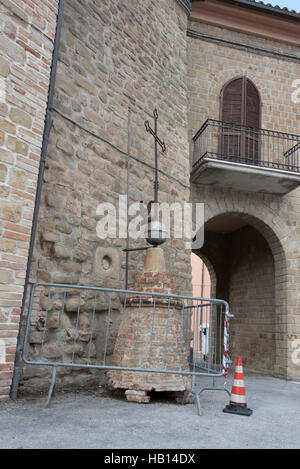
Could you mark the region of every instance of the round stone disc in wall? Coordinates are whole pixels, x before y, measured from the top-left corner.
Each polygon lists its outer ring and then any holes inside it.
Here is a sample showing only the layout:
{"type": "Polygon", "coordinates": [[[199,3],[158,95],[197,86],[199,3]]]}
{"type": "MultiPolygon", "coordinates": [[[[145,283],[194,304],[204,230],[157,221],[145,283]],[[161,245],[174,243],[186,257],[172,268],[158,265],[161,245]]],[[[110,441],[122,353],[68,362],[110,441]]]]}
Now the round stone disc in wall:
{"type": "Polygon", "coordinates": [[[118,249],[114,248],[110,248],[98,247],[96,250],[95,257],[94,270],[95,276],[99,279],[104,278],[108,278],[118,280],[120,273],[120,253],[118,249]]]}

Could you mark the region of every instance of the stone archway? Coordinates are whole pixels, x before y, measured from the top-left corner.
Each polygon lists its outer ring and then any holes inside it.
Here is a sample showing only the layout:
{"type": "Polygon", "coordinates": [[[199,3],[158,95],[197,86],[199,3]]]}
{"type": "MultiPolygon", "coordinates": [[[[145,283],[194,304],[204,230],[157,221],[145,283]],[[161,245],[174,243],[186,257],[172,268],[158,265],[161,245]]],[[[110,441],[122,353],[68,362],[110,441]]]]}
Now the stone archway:
{"type": "Polygon", "coordinates": [[[287,332],[287,286],[286,255],[284,248],[285,230],[281,233],[277,222],[277,234],[271,225],[256,216],[238,211],[221,211],[215,210],[215,214],[206,217],[204,242],[203,247],[197,253],[200,257],[208,259],[216,274],[216,297],[221,298],[229,302],[231,311],[235,316],[231,326],[231,353],[233,361],[238,354],[243,356],[246,369],[287,377],[288,373],[287,332]]]}

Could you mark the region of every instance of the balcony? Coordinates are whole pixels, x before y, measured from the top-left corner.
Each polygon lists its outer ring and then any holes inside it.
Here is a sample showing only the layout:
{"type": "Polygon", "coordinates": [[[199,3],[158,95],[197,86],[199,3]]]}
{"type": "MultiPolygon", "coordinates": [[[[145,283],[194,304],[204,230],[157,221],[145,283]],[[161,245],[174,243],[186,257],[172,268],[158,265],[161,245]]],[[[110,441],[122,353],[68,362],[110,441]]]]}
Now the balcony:
{"type": "Polygon", "coordinates": [[[243,191],[284,195],[296,188],[300,185],[300,136],[277,131],[247,127],[239,125],[225,123],[217,120],[208,119],[194,137],[194,157],[191,175],[191,181],[196,184],[219,187],[226,187],[234,190],[243,191]]]}

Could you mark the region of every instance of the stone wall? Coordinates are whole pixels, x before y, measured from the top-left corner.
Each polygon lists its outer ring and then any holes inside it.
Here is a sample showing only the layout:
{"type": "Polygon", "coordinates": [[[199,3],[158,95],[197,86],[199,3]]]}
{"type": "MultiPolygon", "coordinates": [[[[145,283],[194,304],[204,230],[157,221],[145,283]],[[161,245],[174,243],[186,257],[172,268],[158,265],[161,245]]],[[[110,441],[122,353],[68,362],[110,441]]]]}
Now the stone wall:
{"type": "Polygon", "coordinates": [[[204,40],[188,37],[188,61],[189,105],[189,134],[191,138],[202,125],[207,118],[220,119],[219,99],[222,87],[233,78],[245,75],[255,84],[261,96],[262,104],[261,127],[265,129],[276,130],[289,133],[299,134],[299,106],[292,101],[292,94],[295,90],[292,85],[294,80],[299,78],[300,61],[272,55],[272,51],[283,54],[299,56],[299,47],[249,35],[202,23],[191,22],[188,29],[216,38],[216,40],[204,40]],[[270,51],[270,54],[223,43],[223,39],[248,46],[257,47],[270,51]]]}
{"type": "Polygon", "coordinates": [[[275,293],[275,283],[274,260],[268,244],[259,232],[251,227],[246,227],[233,233],[231,239],[231,254],[229,303],[232,311],[234,311],[235,317],[231,325],[231,359],[235,362],[240,354],[243,358],[243,363],[247,369],[272,373],[274,369],[276,350],[276,344],[275,340],[276,332],[275,293]]]}
{"type": "MultiPolygon", "coordinates": [[[[300,77],[300,60],[277,56],[273,53],[300,56],[298,47],[249,35],[202,23],[191,22],[189,28],[202,34],[215,37],[215,40],[203,40],[190,37],[188,41],[189,126],[189,140],[208,118],[220,120],[220,93],[222,88],[230,79],[245,75],[255,84],[259,91],[262,103],[261,120],[261,128],[299,134],[299,105],[292,101],[293,81],[300,77]],[[270,52],[255,51],[219,41],[218,38],[269,50],[270,52]]],[[[269,195],[254,193],[238,192],[233,189],[191,186],[192,201],[205,203],[205,219],[209,220],[218,215],[231,214],[248,219],[249,223],[263,235],[272,251],[275,268],[275,298],[274,313],[277,326],[275,361],[275,370],[281,375],[300,379],[300,368],[292,362],[293,341],[300,338],[299,290],[297,284],[299,280],[300,201],[300,189],[295,190],[284,196],[269,195]]],[[[263,338],[256,338],[258,349],[263,338]]],[[[249,342],[252,333],[249,327],[249,342]]]]}
{"type": "Polygon", "coordinates": [[[0,238],[0,344],[1,348],[0,371],[0,399],[8,396],[12,379],[21,305],[35,199],[35,195],[48,93],[52,53],[55,35],[58,0],[30,0],[2,0],[0,4],[0,238]]]}
{"type": "MultiPolygon", "coordinates": [[[[130,132],[131,150],[130,202],[153,201],[154,163],[154,145],[152,136],[146,133],[144,122],[147,118],[152,126],[154,107],[159,111],[159,133],[168,150],[159,156],[160,174],[159,201],[171,203],[189,201],[189,157],[187,135],[186,11],[179,2],[172,0],[156,2],[148,0],[144,2],[119,0],[97,2],[89,0],[66,0],[54,102],[54,124],[50,137],[34,259],[30,280],[121,288],[125,287],[125,255],[121,250],[126,247],[126,239],[113,238],[104,240],[97,237],[96,228],[100,218],[96,213],[98,205],[104,201],[118,205],[119,195],[127,193],[128,114],[130,109],[131,128],[130,132]]],[[[175,285],[183,293],[191,292],[190,252],[185,250],[185,240],[171,239],[165,245],[167,268],[175,277],[175,285]]],[[[36,389],[46,383],[48,374],[27,365],[23,370],[21,389],[36,389]]],[[[88,378],[98,382],[99,377],[85,373],[71,373],[61,371],[58,384],[85,383],[88,378]]],[[[34,337],[30,353],[37,354],[40,339],[36,335],[39,319],[44,314],[43,297],[32,318],[32,333],[34,337]]],[[[145,253],[130,253],[129,281],[132,282],[137,271],[141,270],[145,253]]],[[[142,240],[130,240],[130,247],[144,246],[146,241],[142,240]]]]}

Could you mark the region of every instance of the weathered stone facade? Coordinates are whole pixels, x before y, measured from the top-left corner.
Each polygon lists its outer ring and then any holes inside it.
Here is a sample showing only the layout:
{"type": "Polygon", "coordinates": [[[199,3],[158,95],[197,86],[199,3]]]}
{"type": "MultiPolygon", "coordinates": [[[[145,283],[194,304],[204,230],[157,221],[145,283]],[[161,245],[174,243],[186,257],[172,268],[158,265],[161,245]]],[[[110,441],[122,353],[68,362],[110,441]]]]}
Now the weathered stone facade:
{"type": "MultiPolygon", "coordinates": [[[[118,207],[119,196],[127,193],[128,161],[128,144],[131,153],[130,202],[153,200],[153,138],[145,132],[144,120],[152,120],[154,107],[159,111],[159,134],[166,143],[167,151],[159,155],[160,173],[159,201],[169,203],[190,201],[204,203],[207,223],[219,216],[236,217],[246,222],[244,228],[226,234],[212,231],[207,224],[204,248],[197,252],[205,261],[211,274],[215,296],[229,301],[236,318],[232,322],[232,358],[241,353],[246,367],[295,379],[300,379],[300,368],[291,361],[293,341],[300,338],[299,313],[299,188],[284,196],[242,192],[232,189],[190,186],[190,170],[192,155],[192,137],[207,118],[220,119],[220,93],[224,84],[235,77],[246,76],[257,86],[262,102],[261,127],[299,135],[299,105],[292,102],[292,82],[300,77],[299,45],[244,32],[204,21],[188,20],[189,0],[134,1],[120,0],[66,0],[52,114],[54,121],[50,136],[30,281],[92,285],[116,288],[125,286],[125,239],[111,238],[102,241],[97,235],[97,206],[107,201],[118,207]],[[201,36],[187,36],[187,29],[195,31],[201,36]]],[[[40,158],[58,6],[58,0],[1,0],[0,75],[5,94],[0,103],[0,221],[1,247],[0,272],[0,338],[5,341],[5,364],[0,363],[0,396],[8,397],[12,376],[40,158]]],[[[185,240],[171,238],[164,247],[168,272],[174,276],[175,289],[184,294],[191,293],[190,251],[185,248],[185,240]]],[[[49,383],[49,369],[23,366],[20,389],[35,391],[49,383]]],[[[40,320],[44,315],[46,298],[42,296],[40,304],[35,304],[30,339],[30,353],[38,354],[41,339],[40,320]]],[[[100,382],[93,372],[60,370],[58,383],[63,385],[100,382]]],[[[136,252],[129,255],[129,283],[143,267],[144,252],[136,252]]],[[[57,327],[54,304],[48,350],[51,359],[57,327]]],[[[66,325],[73,321],[78,293],[65,316],[66,325]]],[[[83,339],[89,311],[82,310],[82,335],[83,339]]],[[[144,245],[144,241],[131,242],[131,247],[144,245]]],[[[119,316],[115,314],[114,327],[117,332],[119,316]]],[[[97,313],[101,326],[101,307],[97,313]]]]}
{"type": "MultiPolygon", "coordinates": [[[[125,239],[100,239],[95,231],[100,217],[96,213],[99,203],[109,202],[118,207],[120,194],[127,195],[127,159],[129,106],[131,117],[131,154],[135,159],[131,159],[130,190],[130,201],[147,203],[153,199],[154,165],[153,138],[146,133],[144,122],[147,118],[152,124],[153,110],[157,107],[159,115],[159,133],[166,143],[167,151],[159,156],[160,164],[159,197],[160,202],[189,201],[189,157],[187,135],[187,94],[186,41],[187,15],[185,9],[175,0],[166,0],[156,5],[151,0],[143,3],[122,1],[94,2],[66,0],[65,5],[54,101],[54,123],[50,136],[34,260],[31,272],[31,280],[101,286],[112,288],[124,288],[125,276],[125,239]],[[164,24],[169,24],[169,31],[164,31],[164,24]]],[[[175,276],[174,283],[186,293],[190,291],[190,252],[184,249],[184,240],[170,239],[165,246],[168,268],[175,276]]],[[[144,252],[130,253],[129,281],[132,282],[137,271],[143,267],[144,252]]],[[[30,365],[23,368],[22,385],[32,388],[31,383],[38,387],[37,373],[30,365]]],[[[74,382],[100,379],[92,372],[78,374],[82,377],[77,379],[78,372],[74,371],[74,382]]],[[[32,332],[35,342],[39,319],[43,312],[39,307],[34,315],[32,332]]],[[[69,370],[65,369],[60,371],[58,384],[68,384],[71,380],[69,370]]],[[[130,247],[145,245],[145,240],[131,241],[130,247]]],[[[32,342],[32,353],[36,355],[39,345],[32,342]]],[[[40,385],[46,382],[43,374],[40,385]]],[[[78,298],[74,297],[75,306],[78,298]]]]}
{"type": "MultiPolygon", "coordinates": [[[[258,231],[242,241],[244,228],[227,236],[227,240],[218,233],[218,247],[213,251],[210,247],[211,232],[206,231],[204,249],[198,254],[211,262],[217,278],[217,296],[227,299],[230,303],[232,312],[237,317],[231,321],[231,346],[233,361],[242,349],[245,368],[271,372],[283,376],[300,378],[300,368],[292,361],[293,341],[299,338],[299,294],[297,285],[299,264],[299,188],[283,196],[236,191],[232,189],[208,187],[191,185],[191,200],[205,202],[205,221],[209,222],[218,216],[233,216],[243,220],[258,231]],[[257,248],[257,257],[251,261],[251,251],[257,248]],[[263,250],[263,240],[257,241],[260,233],[267,242],[263,250]],[[263,272],[263,280],[259,281],[258,271],[263,272]],[[231,251],[230,261],[223,259],[231,251]]],[[[220,96],[223,86],[234,77],[246,76],[255,84],[261,96],[261,128],[299,134],[299,105],[292,101],[293,81],[300,77],[300,60],[289,56],[299,57],[299,47],[250,35],[203,23],[191,21],[189,29],[211,38],[205,39],[189,38],[188,51],[189,98],[189,140],[208,118],[220,120],[220,96]],[[253,48],[243,48],[243,44],[253,48]]]]}

